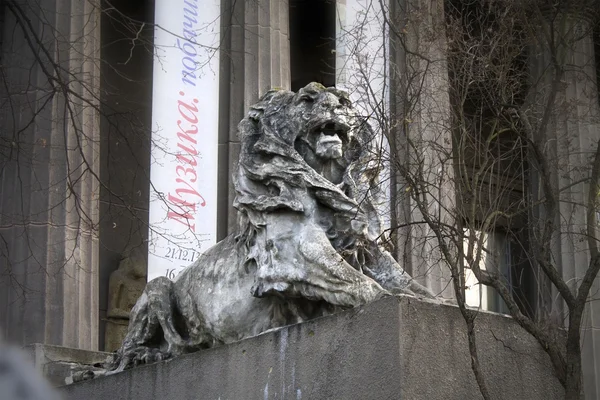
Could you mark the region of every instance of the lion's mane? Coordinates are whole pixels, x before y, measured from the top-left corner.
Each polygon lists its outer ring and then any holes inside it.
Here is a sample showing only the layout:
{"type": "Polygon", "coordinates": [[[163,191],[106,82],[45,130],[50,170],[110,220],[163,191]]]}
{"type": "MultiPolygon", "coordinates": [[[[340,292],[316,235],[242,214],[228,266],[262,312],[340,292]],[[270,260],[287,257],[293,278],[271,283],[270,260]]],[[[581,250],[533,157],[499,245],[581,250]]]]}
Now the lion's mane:
{"type": "MultiPolygon", "coordinates": [[[[294,144],[300,133],[289,113],[295,103],[297,94],[287,90],[272,90],[265,94],[258,103],[251,108],[247,117],[238,124],[238,133],[241,143],[241,153],[234,180],[236,195],[234,206],[240,211],[239,236],[248,246],[249,254],[255,254],[254,239],[256,232],[264,228],[266,214],[286,210],[300,213],[304,212],[303,202],[295,194],[298,189],[306,190],[314,196],[318,203],[332,210],[337,222],[345,220],[344,226],[365,226],[365,234],[362,238],[354,231],[345,236],[352,239],[352,248],[361,247],[360,240],[374,242],[381,234],[381,224],[372,198],[378,184],[377,179],[381,163],[381,159],[373,144],[373,132],[367,124],[356,117],[352,138],[344,155],[347,165],[342,184],[335,185],[314,170],[296,149],[294,144]]],[[[333,88],[325,88],[317,84],[311,84],[313,90],[328,91],[339,97],[348,97],[345,93],[333,88]]]]}

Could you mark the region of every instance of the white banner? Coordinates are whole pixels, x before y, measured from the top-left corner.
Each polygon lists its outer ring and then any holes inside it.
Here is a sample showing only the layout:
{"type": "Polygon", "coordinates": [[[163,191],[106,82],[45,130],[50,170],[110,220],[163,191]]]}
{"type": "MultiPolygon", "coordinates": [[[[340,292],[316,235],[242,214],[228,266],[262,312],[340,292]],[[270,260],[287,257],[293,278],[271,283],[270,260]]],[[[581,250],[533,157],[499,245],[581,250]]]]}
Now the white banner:
{"type": "Polygon", "coordinates": [[[148,281],[162,275],[173,279],[185,267],[195,261],[201,253],[216,243],[217,191],[218,99],[219,80],[220,0],[155,0],[155,50],[153,80],[151,179],[149,215],[149,238],[148,281]]]}

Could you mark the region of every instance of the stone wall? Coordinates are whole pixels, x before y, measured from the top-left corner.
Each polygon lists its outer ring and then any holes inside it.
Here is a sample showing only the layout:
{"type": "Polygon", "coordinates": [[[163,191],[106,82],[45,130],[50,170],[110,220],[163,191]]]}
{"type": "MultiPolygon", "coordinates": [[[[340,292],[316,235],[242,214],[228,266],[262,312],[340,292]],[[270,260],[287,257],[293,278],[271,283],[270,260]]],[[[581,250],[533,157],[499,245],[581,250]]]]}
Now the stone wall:
{"type": "MultiPolygon", "coordinates": [[[[140,367],[111,376],[62,387],[65,399],[113,400],[122,399],[343,399],[472,399],[481,397],[471,370],[465,324],[456,307],[393,297],[332,316],[288,327],[233,344],[186,355],[166,362],[140,367]]],[[[553,399],[563,397],[562,388],[554,376],[547,356],[534,340],[508,317],[482,312],[476,322],[481,363],[493,398],[553,399]]]]}

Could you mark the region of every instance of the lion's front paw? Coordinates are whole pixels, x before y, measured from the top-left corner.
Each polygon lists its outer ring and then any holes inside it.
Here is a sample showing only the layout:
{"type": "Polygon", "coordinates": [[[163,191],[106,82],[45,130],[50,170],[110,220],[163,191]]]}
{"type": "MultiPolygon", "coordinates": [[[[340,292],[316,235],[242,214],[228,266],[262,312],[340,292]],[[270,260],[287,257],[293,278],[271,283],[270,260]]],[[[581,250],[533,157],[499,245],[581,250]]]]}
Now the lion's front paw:
{"type": "Polygon", "coordinates": [[[148,364],[161,361],[167,359],[171,357],[169,353],[160,350],[155,348],[146,348],[145,351],[139,353],[136,359],[134,359],[134,364],[137,360],[137,363],[148,364]]]}
{"type": "Polygon", "coordinates": [[[141,346],[134,349],[128,351],[123,354],[122,358],[127,365],[122,366],[126,368],[130,366],[135,366],[143,364],[149,364],[157,362],[171,358],[171,354],[169,352],[161,351],[160,349],[143,346],[141,346]]]}

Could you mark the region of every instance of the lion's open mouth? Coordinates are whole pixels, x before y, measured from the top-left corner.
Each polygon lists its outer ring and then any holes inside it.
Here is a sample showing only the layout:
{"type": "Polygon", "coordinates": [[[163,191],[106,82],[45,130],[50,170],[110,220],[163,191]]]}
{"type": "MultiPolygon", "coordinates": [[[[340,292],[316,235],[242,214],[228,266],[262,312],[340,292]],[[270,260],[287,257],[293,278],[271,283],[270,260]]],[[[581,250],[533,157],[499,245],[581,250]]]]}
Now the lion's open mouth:
{"type": "Polygon", "coordinates": [[[345,142],[348,140],[348,133],[350,129],[350,126],[344,123],[333,121],[329,121],[322,124],[317,127],[313,132],[319,133],[323,133],[325,143],[330,142],[338,142],[340,139],[345,142]]]}

